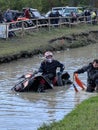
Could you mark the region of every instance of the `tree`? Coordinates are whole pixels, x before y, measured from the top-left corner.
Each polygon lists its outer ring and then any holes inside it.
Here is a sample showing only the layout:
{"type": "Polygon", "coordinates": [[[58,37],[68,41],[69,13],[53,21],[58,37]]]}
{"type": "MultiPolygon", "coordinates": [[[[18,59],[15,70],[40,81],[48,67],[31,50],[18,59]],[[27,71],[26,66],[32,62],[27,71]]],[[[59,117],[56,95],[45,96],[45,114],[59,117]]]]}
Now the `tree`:
{"type": "Polygon", "coordinates": [[[27,7],[36,8],[40,11],[42,12],[46,12],[50,10],[52,7],[59,6],[85,6],[98,7],[98,0],[0,0],[0,9],[2,10],[6,10],[8,8],[21,10],[23,7],[27,7]]]}

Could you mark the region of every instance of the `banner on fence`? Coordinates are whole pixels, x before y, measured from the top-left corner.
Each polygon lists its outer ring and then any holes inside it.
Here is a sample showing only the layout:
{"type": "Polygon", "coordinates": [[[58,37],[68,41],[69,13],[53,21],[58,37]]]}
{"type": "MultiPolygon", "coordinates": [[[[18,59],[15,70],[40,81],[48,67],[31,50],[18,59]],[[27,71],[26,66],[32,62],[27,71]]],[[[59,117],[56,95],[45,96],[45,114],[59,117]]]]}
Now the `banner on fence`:
{"type": "Polygon", "coordinates": [[[8,34],[7,31],[8,33],[7,29],[8,31],[8,26],[5,24],[0,24],[0,38],[8,38],[8,34]]]}

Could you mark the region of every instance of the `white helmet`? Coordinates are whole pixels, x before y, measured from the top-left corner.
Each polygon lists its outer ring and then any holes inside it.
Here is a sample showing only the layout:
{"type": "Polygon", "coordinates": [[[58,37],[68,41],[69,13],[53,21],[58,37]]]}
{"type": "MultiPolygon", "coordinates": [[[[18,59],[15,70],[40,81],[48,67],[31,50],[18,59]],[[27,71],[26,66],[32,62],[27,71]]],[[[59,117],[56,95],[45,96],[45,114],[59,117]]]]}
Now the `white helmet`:
{"type": "Polygon", "coordinates": [[[53,56],[53,53],[49,51],[47,51],[46,53],[45,51],[44,57],[47,58],[49,56],[53,56]]]}

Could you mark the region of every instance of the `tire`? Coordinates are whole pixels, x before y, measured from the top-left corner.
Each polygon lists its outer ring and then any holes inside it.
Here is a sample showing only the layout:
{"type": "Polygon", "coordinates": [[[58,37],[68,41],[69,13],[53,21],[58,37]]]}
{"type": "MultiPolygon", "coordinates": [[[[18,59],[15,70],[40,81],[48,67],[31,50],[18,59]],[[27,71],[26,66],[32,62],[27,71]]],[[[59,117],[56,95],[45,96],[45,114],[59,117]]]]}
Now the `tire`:
{"type": "Polygon", "coordinates": [[[23,25],[26,29],[28,27],[28,23],[24,22],[23,21],[23,25]]]}

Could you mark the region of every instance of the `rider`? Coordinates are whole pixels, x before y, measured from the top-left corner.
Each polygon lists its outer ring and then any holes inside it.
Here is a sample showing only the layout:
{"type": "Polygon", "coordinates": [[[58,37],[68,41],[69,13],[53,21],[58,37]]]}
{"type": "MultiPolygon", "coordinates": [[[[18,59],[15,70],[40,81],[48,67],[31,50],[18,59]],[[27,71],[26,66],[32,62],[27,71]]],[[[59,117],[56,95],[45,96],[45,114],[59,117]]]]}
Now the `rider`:
{"type": "Polygon", "coordinates": [[[51,81],[56,75],[56,71],[59,66],[60,70],[60,73],[62,73],[64,69],[65,68],[63,64],[53,58],[53,53],[49,51],[48,51],[46,52],[45,52],[44,56],[45,58],[44,62],[43,60],[38,71],[42,73],[43,76],[48,77],[51,81]]]}
{"type": "Polygon", "coordinates": [[[53,80],[56,76],[56,71],[58,67],[60,68],[60,72],[58,73],[62,73],[64,69],[65,68],[63,64],[53,58],[53,53],[49,51],[47,51],[46,53],[45,51],[44,58],[45,56],[44,62],[43,60],[39,68],[38,72],[43,73],[41,74],[45,77],[43,78],[47,78],[45,79],[50,82],[51,84],[53,80]]]}
{"type": "Polygon", "coordinates": [[[97,93],[98,91],[98,59],[94,59],[92,63],[89,63],[89,65],[85,66],[80,69],[79,69],[73,73],[79,73],[77,74],[83,73],[87,71],[87,77],[88,75],[87,82],[87,90],[85,91],[89,92],[93,92],[95,89],[97,93]]]}

